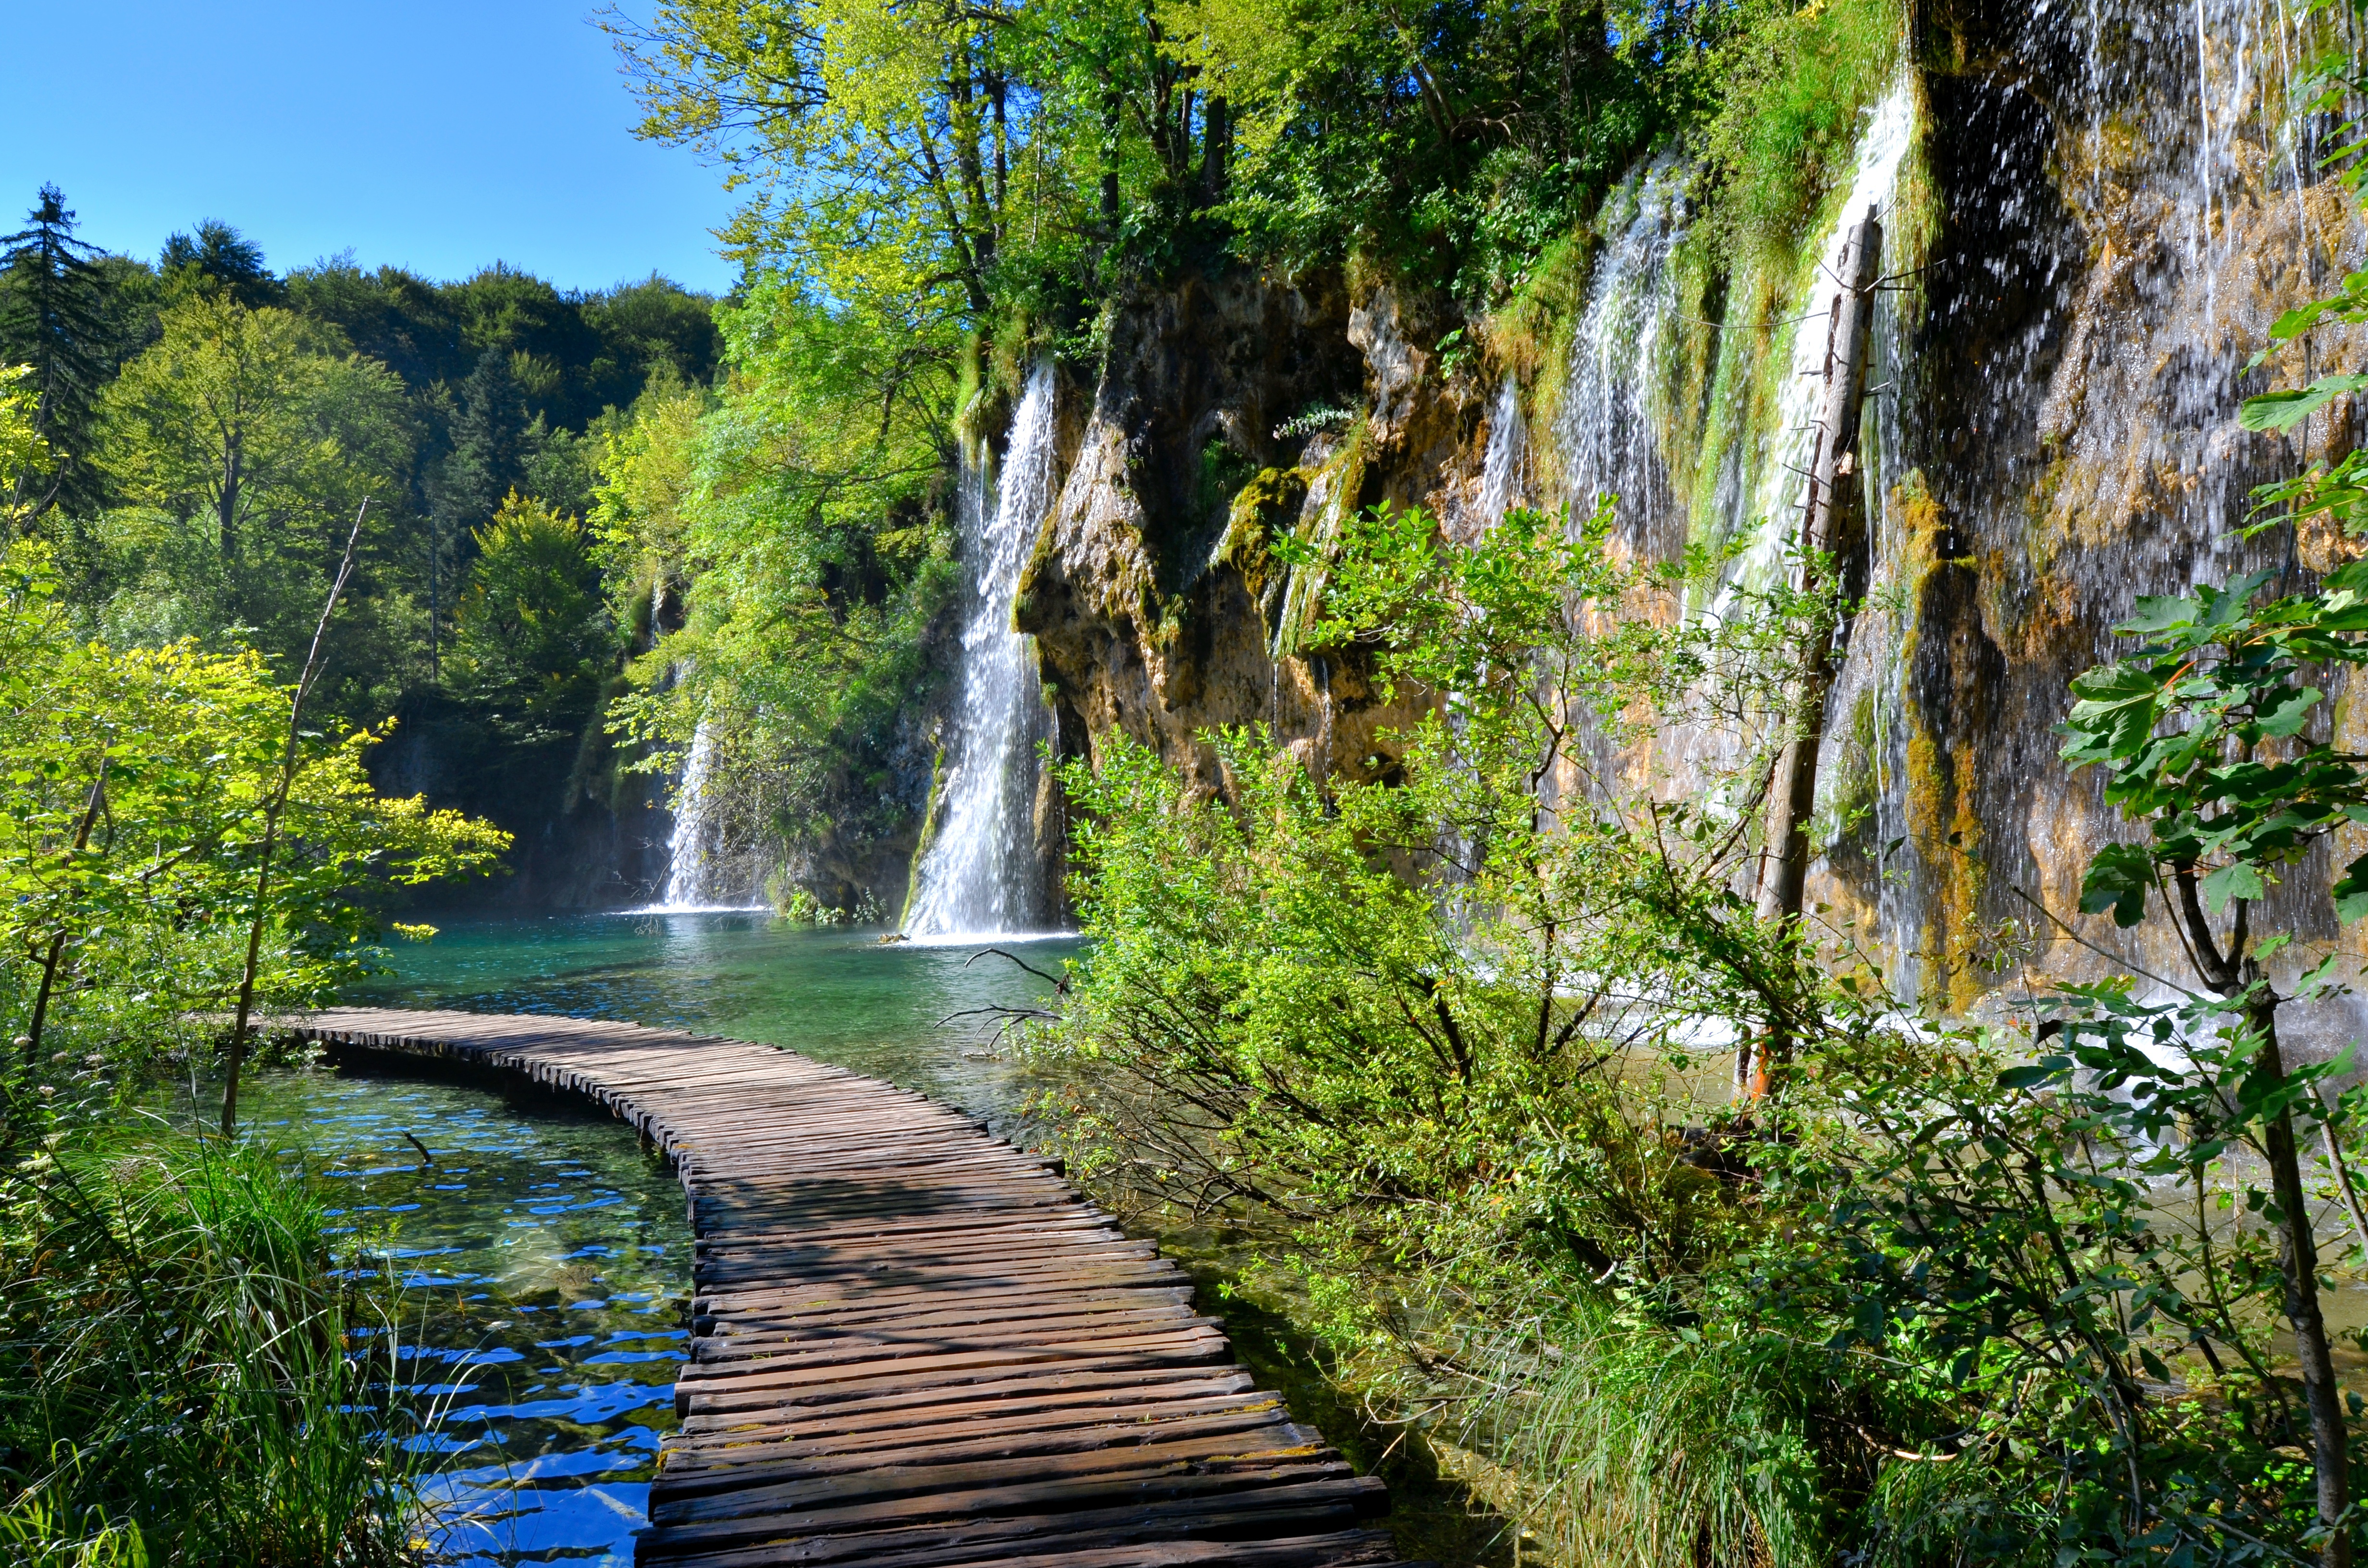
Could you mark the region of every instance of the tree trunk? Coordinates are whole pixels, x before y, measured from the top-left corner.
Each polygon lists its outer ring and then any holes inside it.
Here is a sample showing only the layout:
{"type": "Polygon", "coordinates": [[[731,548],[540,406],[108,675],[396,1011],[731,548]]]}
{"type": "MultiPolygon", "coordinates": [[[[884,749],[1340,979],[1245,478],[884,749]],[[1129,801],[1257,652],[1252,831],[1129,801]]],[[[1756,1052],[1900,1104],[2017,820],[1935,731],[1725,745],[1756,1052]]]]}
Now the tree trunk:
{"type": "MultiPolygon", "coordinates": [[[[24,1062],[28,1071],[38,1064],[48,1014],[68,934],[63,922],[49,944],[25,1042],[24,1062]]],[[[102,750],[95,777],[74,841],[74,849],[77,854],[87,847],[89,837],[105,801],[105,782],[108,762],[106,753],[102,750]]]]}
{"type": "Polygon", "coordinates": [[[264,836],[259,848],[254,907],[232,1033],[226,1052],[227,1067],[221,1126],[225,1140],[235,1135],[239,1078],[243,1069],[259,960],[260,939],[267,915],[271,868],[280,823],[296,769],[302,710],[309,692],[320,673],[326,629],[355,566],[360,531],[369,503],[366,498],[359,509],[340,565],[333,582],[291,700],[291,710],[277,787],[266,803],[264,836]]]}
{"type": "Polygon", "coordinates": [[[234,558],[236,548],[235,526],[236,511],[243,483],[241,442],[237,434],[233,432],[225,437],[223,450],[223,481],[218,498],[218,526],[220,552],[225,562],[234,558]]]}
{"type": "Polygon", "coordinates": [[[1203,142],[1201,177],[1203,199],[1206,203],[1212,205],[1224,199],[1227,188],[1230,132],[1228,99],[1221,94],[1206,97],[1203,112],[1203,142]]]}
{"type": "MultiPolygon", "coordinates": [[[[2320,1300],[2316,1246],[2291,1108],[2265,1124],[2263,1142],[2282,1229],[2281,1258],[2286,1291],[2286,1313],[2294,1334],[2311,1432],[2319,1523],[2331,1526],[2342,1518],[2348,1506],[2348,1429],[2343,1393],[2337,1381],[2320,1300]]],[[[2247,1018],[2261,1039],[2256,1070],[2268,1080],[2272,1096],[2285,1078],[2276,1028],[2276,1000],[2249,962],[2256,986],[2247,1018]]],[[[2331,1530],[2320,1560],[2326,1568],[2349,1568],[2351,1559],[2348,1528],[2331,1530]]]]}
{"type": "MultiPolygon", "coordinates": [[[[1804,550],[1803,593],[1814,596],[1822,586],[1822,558],[1837,551],[1843,485],[1853,484],[1865,365],[1882,247],[1882,229],[1872,209],[1846,242],[1836,271],[1845,286],[1835,299],[1823,371],[1825,395],[1815,433],[1802,534],[1804,550]]],[[[1800,916],[1809,858],[1808,827],[1816,797],[1818,758],[1831,680],[1833,636],[1822,631],[1805,639],[1799,653],[1793,735],[1781,751],[1770,782],[1758,903],[1759,920],[1791,927],[1800,916]]],[[[1790,1056],[1790,1035],[1779,1021],[1760,1044],[1756,1065],[1748,1044],[1738,1053],[1738,1091],[1755,1096],[1764,1086],[1767,1065],[1790,1056]]]]}

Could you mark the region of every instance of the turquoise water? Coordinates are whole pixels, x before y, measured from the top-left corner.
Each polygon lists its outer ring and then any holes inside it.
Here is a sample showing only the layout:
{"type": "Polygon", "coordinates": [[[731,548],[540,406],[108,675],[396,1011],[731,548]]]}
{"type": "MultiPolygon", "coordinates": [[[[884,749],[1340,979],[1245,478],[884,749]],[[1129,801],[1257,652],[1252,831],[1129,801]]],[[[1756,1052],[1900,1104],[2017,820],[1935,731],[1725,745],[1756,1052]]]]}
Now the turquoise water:
{"type": "MultiPolygon", "coordinates": [[[[682,1359],[691,1247],[680,1187],[624,1124],[598,1112],[435,1079],[319,1069],[258,1073],[242,1093],[246,1135],[302,1163],[329,1197],[358,1272],[403,1281],[408,1380],[396,1397],[433,1424],[416,1448],[434,1473],[428,1491],[442,1560],[473,1568],[552,1563],[629,1568],[661,1437],[674,1426],[673,1369],[682,1359]]],[[[453,920],[431,942],[398,948],[393,970],[347,998],[380,1005],[613,1017],[773,1042],[928,1092],[1023,1137],[1026,1084],[996,1045],[1010,1009],[1033,1006],[1051,988],[1007,960],[957,949],[879,944],[877,931],[800,928],[746,913],[453,920]]],[[[1052,972],[1076,944],[1034,941],[1011,951],[1052,972]]]]}
{"type": "Polygon", "coordinates": [[[1027,1086],[997,1043],[1011,1009],[1040,1006],[1053,987],[1018,967],[1014,958],[1053,974],[1079,949],[1074,938],[1008,943],[1008,959],[969,947],[881,944],[879,929],[800,926],[750,913],[555,915],[452,921],[426,944],[399,944],[390,955],[394,972],[354,992],[351,1000],[391,1006],[593,1017],[688,1028],[777,1044],[930,1094],[1012,1133],[1025,1133],[1019,1115],[1027,1086]]]}

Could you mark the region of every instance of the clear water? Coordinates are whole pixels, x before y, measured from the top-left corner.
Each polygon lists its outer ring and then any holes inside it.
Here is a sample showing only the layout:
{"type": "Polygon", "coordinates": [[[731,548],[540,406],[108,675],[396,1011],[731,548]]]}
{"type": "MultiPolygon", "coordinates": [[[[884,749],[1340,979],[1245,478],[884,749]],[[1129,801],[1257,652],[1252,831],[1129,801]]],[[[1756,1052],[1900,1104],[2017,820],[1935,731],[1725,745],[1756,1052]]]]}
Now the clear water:
{"type": "MultiPolygon", "coordinates": [[[[451,921],[429,943],[400,946],[392,955],[394,972],[350,995],[357,1004],[575,1016],[678,1028],[776,1044],[924,1092],[980,1118],[1007,1136],[1022,1136],[1026,1085],[997,1041],[1013,1015],[993,1009],[1034,1007],[1051,994],[1051,985],[979,946],[882,941],[877,928],[800,926],[758,912],[651,912],[613,915],[575,914],[451,921]]],[[[1052,975],[1078,949],[1075,939],[1001,940],[994,945],[1052,975]]]]}
{"type": "MultiPolygon", "coordinates": [[[[303,1165],[328,1195],[361,1274],[393,1273],[405,1284],[406,1402],[437,1420],[417,1447],[431,1467],[442,1560],[472,1568],[542,1563],[630,1568],[661,1437],[674,1426],[673,1370],[682,1358],[691,1246],[680,1186],[624,1124],[591,1108],[419,1076],[318,1070],[258,1073],[242,1091],[245,1134],[303,1165]]],[[[398,949],[395,971],[353,994],[356,1003],[621,1018],[770,1041],[934,1094],[1022,1137],[1025,1083],[995,1047],[1006,1007],[1027,1006],[1050,989],[1007,960],[962,949],[879,944],[879,932],[801,928],[749,914],[661,914],[450,921],[432,943],[398,949]]],[[[1076,944],[1035,942],[1010,950],[1053,972],[1076,944]]]]}

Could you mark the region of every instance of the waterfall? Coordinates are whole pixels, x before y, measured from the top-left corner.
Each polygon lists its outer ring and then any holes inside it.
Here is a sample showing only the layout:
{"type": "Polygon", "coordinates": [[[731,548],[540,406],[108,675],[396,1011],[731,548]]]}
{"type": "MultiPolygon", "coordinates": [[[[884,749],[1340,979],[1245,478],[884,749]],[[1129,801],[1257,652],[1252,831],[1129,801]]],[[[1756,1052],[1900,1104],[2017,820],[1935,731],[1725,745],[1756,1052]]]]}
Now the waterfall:
{"type": "Polygon", "coordinates": [[[689,913],[755,907],[745,903],[724,903],[731,895],[716,885],[723,869],[713,840],[715,825],[708,799],[716,744],[708,720],[703,717],[697,725],[677,789],[669,846],[669,868],[661,903],[649,907],[650,913],[689,913]]]}
{"type": "Polygon", "coordinates": [[[1805,508],[1810,447],[1823,393],[1823,371],[1832,312],[1843,287],[1833,269],[1850,232],[1873,207],[1888,216],[1900,167],[1914,142],[1917,119],[1913,85],[1904,74],[1875,108],[1859,141],[1853,183],[1836,210],[1830,231],[1817,236],[1804,258],[1811,269],[1807,287],[1793,302],[1789,368],[1780,385],[1767,448],[1759,463],[1750,517],[1731,520],[1753,530],[1751,545],[1735,571],[1736,581],[1756,587],[1769,584],[1781,570],[1785,546],[1796,534],[1805,508]]]}
{"type": "Polygon", "coordinates": [[[1054,494],[1054,378],[1046,361],[1031,370],[1013,418],[1006,463],[990,506],[985,475],[974,469],[964,472],[961,521],[974,574],[970,612],[962,635],[961,685],[947,751],[949,765],[936,811],[937,833],[928,847],[903,930],[915,938],[982,936],[1039,928],[1050,920],[1033,817],[1038,769],[1035,745],[1047,730],[1031,640],[1012,629],[1014,604],[1022,570],[1054,494]]]}
{"type": "Polygon", "coordinates": [[[1686,166],[1673,153],[1656,156],[1618,199],[1629,203],[1629,217],[1608,240],[1595,265],[1587,304],[1571,349],[1569,380],[1554,430],[1575,517],[1590,513],[1601,495],[1616,495],[1623,539],[1656,556],[1673,555],[1683,546],[1684,525],[1658,445],[1651,401],[1657,366],[1677,306],[1672,253],[1683,236],[1686,166]]]}
{"type": "Polygon", "coordinates": [[[1516,378],[1509,373],[1503,379],[1489,417],[1488,438],[1485,451],[1478,500],[1474,512],[1466,517],[1463,532],[1467,539],[1476,538],[1501,520],[1506,510],[1522,499],[1528,441],[1516,378]]]}

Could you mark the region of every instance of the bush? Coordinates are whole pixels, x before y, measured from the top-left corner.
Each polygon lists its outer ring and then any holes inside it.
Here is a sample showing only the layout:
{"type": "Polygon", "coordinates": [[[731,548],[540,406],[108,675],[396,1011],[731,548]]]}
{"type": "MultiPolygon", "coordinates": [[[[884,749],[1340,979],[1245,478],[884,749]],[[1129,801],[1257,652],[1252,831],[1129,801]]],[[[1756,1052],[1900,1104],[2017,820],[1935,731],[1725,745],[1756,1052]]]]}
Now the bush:
{"type": "MultiPolygon", "coordinates": [[[[1963,1028],[1899,1006],[1846,926],[1761,923],[1748,895],[1767,748],[1789,733],[1774,654],[1827,624],[1830,603],[1733,595],[1722,619],[1666,613],[1705,564],[1636,573],[1606,562],[1601,530],[1517,512],[1472,548],[1442,544],[1420,513],[1372,515],[1344,528],[1337,556],[1297,550],[1294,571],[1327,574],[1316,647],[1360,646],[1430,714],[1346,778],[1316,781],[1258,733],[1212,734],[1225,790],[1201,796],[1146,749],[1116,736],[1070,775],[1088,954],[1038,1059],[1058,1081],[1044,1101],[1080,1174],[1137,1208],[1214,1215],[1256,1235],[1359,1391],[1514,1470],[1524,1523],[1568,1561],[1680,1564],[2249,1562],[2317,1549],[2309,1423],[2271,1350],[2291,1322],[2263,1165],[2283,1106],[2313,1104],[2326,1066],[2271,1081],[2261,1028],[2241,995],[2146,1006],[2119,985],[2062,990],[2013,1028],[1963,1028]],[[1679,793],[1635,762],[1644,741],[1682,720],[1717,762],[1679,793]],[[1738,1039],[1793,1040],[1762,1097],[1729,1098],[1726,1049],[1738,1039]]],[[[2336,1150],[2357,1140],[2359,1091],[2341,1109],[2295,1112],[2336,1150]]]]}

